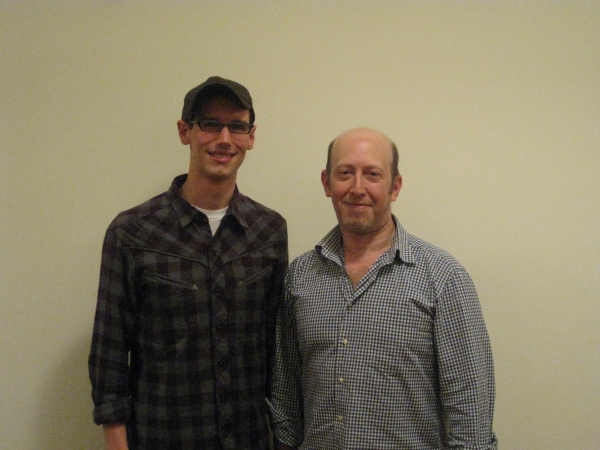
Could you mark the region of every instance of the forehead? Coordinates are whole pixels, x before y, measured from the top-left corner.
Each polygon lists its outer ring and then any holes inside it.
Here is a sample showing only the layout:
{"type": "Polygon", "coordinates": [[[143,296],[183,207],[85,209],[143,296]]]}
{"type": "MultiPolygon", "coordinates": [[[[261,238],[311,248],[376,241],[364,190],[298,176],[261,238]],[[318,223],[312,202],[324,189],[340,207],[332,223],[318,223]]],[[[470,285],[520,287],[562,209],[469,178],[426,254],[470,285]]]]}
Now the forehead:
{"type": "Polygon", "coordinates": [[[243,120],[248,120],[251,112],[233,98],[225,95],[218,95],[216,96],[212,96],[202,100],[197,109],[197,117],[218,117],[224,115],[231,116],[243,120]]]}
{"type": "Polygon", "coordinates": [[[366,166],[388,168],[392,162],[392,147],[390,141],[386,138],[378,133],[366,131],[350,133],[340,136],[332,148],[331,163],[333,167],[348,165],[357,166],[366,166]]]}

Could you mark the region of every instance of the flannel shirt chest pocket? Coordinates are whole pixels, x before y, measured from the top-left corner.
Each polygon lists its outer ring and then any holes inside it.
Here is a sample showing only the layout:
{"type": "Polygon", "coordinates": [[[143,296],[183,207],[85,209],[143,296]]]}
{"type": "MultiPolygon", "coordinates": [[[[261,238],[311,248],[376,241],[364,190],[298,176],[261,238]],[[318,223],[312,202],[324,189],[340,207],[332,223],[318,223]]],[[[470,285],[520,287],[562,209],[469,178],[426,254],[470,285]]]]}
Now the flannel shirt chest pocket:
{"type": "Polygon", "coordinates": [[[208,317],[200,282],[204,280],[208,275],[205,265],[199,262],[172,254],[143,249],[134,251],[134,307],[139,320],[141,343],[158,356],[173,357],[184,350],[189,339],[202,333],[202,329],[208,329],[208,317]]]}
{"type": "Polygon", "coordinates": [[[231,331],[243,334],[250,332],[257,332],[263,328],[267,313],[272,306],[268,303],[275,299],[274,292],[273,278],[278,262],[277,253],[275,247],[267,247],[257,251],[245,254],[225,262],[223,266],[223,279],[230,317],[231,331]]]}

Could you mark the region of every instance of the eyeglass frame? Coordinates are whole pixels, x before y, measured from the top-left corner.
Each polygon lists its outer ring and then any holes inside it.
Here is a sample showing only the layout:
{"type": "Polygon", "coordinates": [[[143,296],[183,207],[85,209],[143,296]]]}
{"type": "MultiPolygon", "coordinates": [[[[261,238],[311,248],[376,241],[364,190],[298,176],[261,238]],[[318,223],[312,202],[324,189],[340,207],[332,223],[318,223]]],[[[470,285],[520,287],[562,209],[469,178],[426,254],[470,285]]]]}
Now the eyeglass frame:
{"type": "Polygon", "coordinates": [[[190,120],[189,125],[193,127],[194,124],[197,124],[202,131],[212,133],[219,133],[222,131],[223,127],[227,127],[229,132],[233,134],[242,135],[246,135],[251,133],[255,125],[253,123],[243,122],[239,122],[223,123],[217,120],[211,119],[203,119],[199,120],[191,121],[190,120]],[[214,130],[205,130],[202,125],[201,122],[209,122],[215,124],[221,125],[218,131],[214,130]],[[240,125],[249,126],[248,131],[244,132],[235,131],[230,127],[233,125],[240,125]]]}

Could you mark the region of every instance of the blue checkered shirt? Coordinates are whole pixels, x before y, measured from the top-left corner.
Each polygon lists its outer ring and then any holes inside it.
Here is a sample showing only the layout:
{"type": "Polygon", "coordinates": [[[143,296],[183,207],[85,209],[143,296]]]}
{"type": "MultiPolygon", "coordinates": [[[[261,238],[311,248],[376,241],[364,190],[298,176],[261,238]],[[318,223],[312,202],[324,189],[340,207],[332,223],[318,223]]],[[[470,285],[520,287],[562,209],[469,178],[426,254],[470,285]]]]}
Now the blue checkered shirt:
{"type": "Polygon", "coordinates": [[[280,442],[303,449],[336,450],[367,449],[456,449],[489,450],[498,448],[493,430],[494,381],[491,348],[474,285],[464,268],[450,254],[406,233],[395,217],[396,233],[391,248],[377,260],[354,289],[345,271],[340,227],[334,228],[313,250],[299,257],[290,265],[285,282],[285,301],[278,316],[276,361],[269,400],[273,433],[280,442]]]}

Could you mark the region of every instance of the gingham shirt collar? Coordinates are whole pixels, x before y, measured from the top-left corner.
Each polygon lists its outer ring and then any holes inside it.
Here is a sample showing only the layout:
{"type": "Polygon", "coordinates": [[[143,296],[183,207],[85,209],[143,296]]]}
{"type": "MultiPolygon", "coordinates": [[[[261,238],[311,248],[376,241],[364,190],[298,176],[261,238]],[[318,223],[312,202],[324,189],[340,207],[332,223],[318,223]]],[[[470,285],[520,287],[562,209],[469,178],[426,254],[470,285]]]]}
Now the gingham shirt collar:
{"type": "MultiPolygon", "coordinates": [[[[383,255],[384,263],[391,263],[395,261],[402,262],[409,265],[415,263],[415,258],[408,243],[408,236],[405,230],[400,223],[396,216],[392,214],[396,229],[392,244],[389,250],[383,255]]],[[[341,231],[338,224],[315,246],[315,252],[319,255],[337,262],[342,267],[344,264],[342,237],[341,231]]]]}

